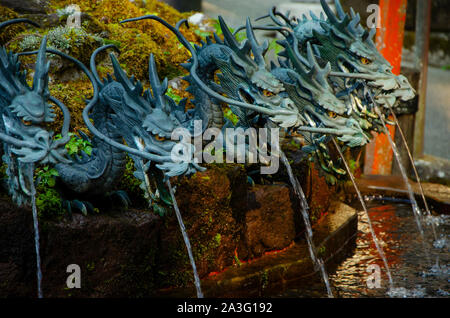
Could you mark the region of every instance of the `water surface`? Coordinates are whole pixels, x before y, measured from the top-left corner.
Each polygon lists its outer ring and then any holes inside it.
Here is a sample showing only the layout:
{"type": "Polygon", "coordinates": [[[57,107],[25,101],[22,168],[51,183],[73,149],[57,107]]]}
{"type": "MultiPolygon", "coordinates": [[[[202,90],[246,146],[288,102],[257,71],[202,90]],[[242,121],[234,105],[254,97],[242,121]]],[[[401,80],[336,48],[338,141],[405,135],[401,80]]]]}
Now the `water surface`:
{"type": "MultiPolygon", "coordinates": [[[[358,232],[356,246],[354,253],[338,266],[335,272],[330,274],[330,280],[335,297],[352,298],[359,297],[450,297],[450,255],[449,251],[450,217],[443,215],[433,218],[440,241],[436,242],[433,238],[429,219],[424,223],[425,245],[422,241],[412,210],[411,205],[402,203],[386,204],[378,202],[368,202],[369,214],[376,234],[384,250],[394,281],[395,290],[389,291],[388,281],[382,261],[373,243],[366,217],[363,211],[358,212],[358,232]],[[367,281],[373,273],[373,268],[369,273],[370,265],[378,265],[381,275],[380,288],[369,288],[367,281]],[[431,264],[427,261],[424,244],[431,259],[431,264]]],[[[292,288],[277,294],[278,297],[326,297],[326,294],[319,282],[311,281],[307,289],[301,288],[292,288]]]]}

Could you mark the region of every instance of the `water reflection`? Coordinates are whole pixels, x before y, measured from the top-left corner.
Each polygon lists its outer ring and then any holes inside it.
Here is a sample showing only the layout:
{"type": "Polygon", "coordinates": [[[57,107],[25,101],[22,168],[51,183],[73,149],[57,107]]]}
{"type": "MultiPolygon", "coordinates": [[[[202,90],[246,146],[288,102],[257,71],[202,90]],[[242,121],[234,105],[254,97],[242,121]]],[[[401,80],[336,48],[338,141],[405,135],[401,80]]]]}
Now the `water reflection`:
{"type": "MultiPolygon", "coordinates": [[[[374,245],[365,213],[359,212],[357,245],[353,254],[338,266],[334,274],[330,275],[330,280],[336,297],[450,297],[450,256],[449,249],[450,217],[445,215],[435,216],[430,221],[437,225],[437,231],[440,236],[438,241],[434,240],[432,231],[429,226],[425,226],[425,244],[429,252],[434,265],[430,266],[427,261],[421,237],[418,233],[414,217],[411,212],[411,206],[405,203],[383,204],[372,202],[368,203],[370,217],[376,234],[385,252],[393,278],[395,286],[394,290],[388,290],[389,285],[382,261],[374,245]],[[378,265],[381,272],[380,288],[368,288],[367,279],[373,278],[373,271],[367,272],[369,265],[378,265]]],[[[304,288],[290,289],[278,294],[279,297],[325,297],[315,285],[311,284],[306,292],[304,288]]]]}

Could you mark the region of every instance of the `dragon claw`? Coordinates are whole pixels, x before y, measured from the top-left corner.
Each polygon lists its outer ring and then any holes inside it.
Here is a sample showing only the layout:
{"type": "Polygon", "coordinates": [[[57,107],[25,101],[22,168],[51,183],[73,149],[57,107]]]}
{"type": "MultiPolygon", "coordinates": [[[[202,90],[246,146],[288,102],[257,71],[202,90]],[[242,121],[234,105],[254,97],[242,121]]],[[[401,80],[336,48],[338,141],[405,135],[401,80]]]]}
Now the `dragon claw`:
{"type": "Polygon", "coordinates": [[[109,195],[113,198],[117,198],[119,201],[122,207],[126,209],[131,205],[131,201],[128,195],[125,191],[121,190],[119,190],[114,192],[113,192],[109,195]]]}
{"type": "Polygon", "coordinates": [[[76,210],[80,212],[85,216],[89,215],[87,214],[89,213],[93,213],[94,211],[94,207],[90,202],[86,201],[81,201],[76,199],[74,200],[65,200],[63,204],[67,211],[70,216],[72,215],[72,210],[76,210]]]}

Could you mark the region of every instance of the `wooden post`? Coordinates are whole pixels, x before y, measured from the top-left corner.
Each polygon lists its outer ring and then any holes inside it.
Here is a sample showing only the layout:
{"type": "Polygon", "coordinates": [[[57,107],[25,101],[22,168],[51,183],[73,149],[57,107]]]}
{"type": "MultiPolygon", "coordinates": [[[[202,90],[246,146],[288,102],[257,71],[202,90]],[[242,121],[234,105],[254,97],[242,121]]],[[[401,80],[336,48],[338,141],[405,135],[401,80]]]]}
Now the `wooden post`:
{"type": "MultiPolygon", "coordinates": [[[[381,20],[381,28],[377,31],[376,41],[377,47],[385,58],[390,62],[393,67],[393,74],[400,74],[400,68],[404,34],[404,29],[406,17],[407,0],[379,0],[381,20]]],[[[375,138],[366,148],[364,174],[372,174],[387,175],[391,174],[392,166],[393,152],[387,138],[384,134],[375,134],[375,138]]],[[[395,129],[392,125],[389,129],[392,136],[395,137],[395,129]]]]}
{"type": "Polygon", "coordinates": [[[417,0],[416,21],[415,37],[416,57],[416,67],[420,72],[420,76],[418,92],[419,97],[418,110],[415,121],[414,138],[414,156],[417,158],[423,156],[424,144],[425,112],[427,82],[428,66],[429,37],[430,33],[431,17],[431,0],[417,0]]]}

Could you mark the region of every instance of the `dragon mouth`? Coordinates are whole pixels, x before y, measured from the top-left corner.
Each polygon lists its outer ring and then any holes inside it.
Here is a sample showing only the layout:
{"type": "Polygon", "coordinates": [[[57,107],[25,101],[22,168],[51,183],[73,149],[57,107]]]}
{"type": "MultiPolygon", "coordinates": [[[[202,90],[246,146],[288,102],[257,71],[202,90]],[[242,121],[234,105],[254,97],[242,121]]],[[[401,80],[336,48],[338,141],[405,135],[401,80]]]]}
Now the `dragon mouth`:
{"type": "Polygon", "coordinates": [[[244,90],[245,89],[240,88],[238,91],[239,96],[242,101],[249,104],[254,104],[255,100],[251,94],[244,90]]]}
{"type": "MultiPolygon", "coordinates": [[[[397,107],[400,101],[408,101],[415,97],[415,91],[404,76],[397,76],[393,74],[372,72],[362,72],[350,62],[341,58],[338,62],[340,70],[344,73],[358,73],[362,75],[361,77],[367,81],[367,85],[373,92],[374,97],[379,105],[386,107],[397,107]]],[[[352,80],[350,78],[346,81],[352,80]]]]}
{"type": "Polygon", "coordinates": [[[274,94],[277,94],[285,90],[284,89],[284,88],[281,84],[276,78],[271,75],[271,73],[265,72],[257,71],[251,79],[252,84],[256,85],[259,89],[264,90],[266,90],[274,94]]]}
{"type": "Polygon", "coordinates": [[[274,94],[277,94],[285,90],[282,88],[274,87],[266,83],[258,82],[254,82],[255,85],[259,88],[263,90],[266,90],[274,94]]]}
{"type": "Polygon", "coordinates": [[[347,73],[360,73],[360,71],[351,63],[346,60],[342,59],[339,59],[338,64],[339,67],[342,72],[347,73]]]}

